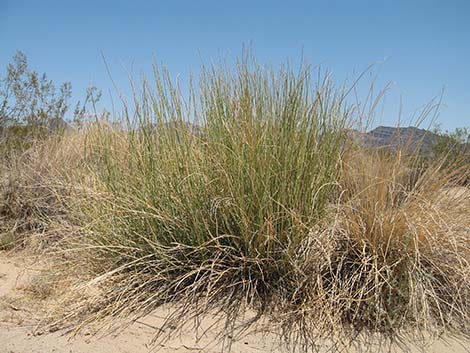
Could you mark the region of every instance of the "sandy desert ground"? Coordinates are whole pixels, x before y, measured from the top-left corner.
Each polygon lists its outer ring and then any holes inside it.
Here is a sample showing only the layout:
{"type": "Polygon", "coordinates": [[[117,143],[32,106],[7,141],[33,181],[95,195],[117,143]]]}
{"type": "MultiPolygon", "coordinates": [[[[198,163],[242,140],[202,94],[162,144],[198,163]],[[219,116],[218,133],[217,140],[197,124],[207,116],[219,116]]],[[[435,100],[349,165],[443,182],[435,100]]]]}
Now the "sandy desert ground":
{"type": "MultiPolygon", "coordinates": [[[[35,279],[43,268],[40,261],[33,257],[29,257],[22,254],[9,255],[4,253],[0,253],[0,353],[83,353],[87,352],[108,353],[119,353],[148,352],[153,351],[165,353],[202,352],[209,353],[221,351],[221,346],[213,343],[214,339],[209,331],[203,338],[196,342],[196,336],[194,331],[188,330],[165,343],[150,345],[155,328],[162,323],[163,313],[155,313],[144,321],[136,323],[121,332],[101,337],[85,331],[73,338],[64,331],[45,333],[37,329],[39,319],[44,312],[44,308],[28,296],[28,284],[35,279]]],[[[282,352],[276,344],[276,339],[265,334],[254,333],[233,342],[231,352],[240,353],[282,352]]],[[[469,352],[470,342],[435,342],[424,351],[431,353],[460,353],[469,352]]]]}

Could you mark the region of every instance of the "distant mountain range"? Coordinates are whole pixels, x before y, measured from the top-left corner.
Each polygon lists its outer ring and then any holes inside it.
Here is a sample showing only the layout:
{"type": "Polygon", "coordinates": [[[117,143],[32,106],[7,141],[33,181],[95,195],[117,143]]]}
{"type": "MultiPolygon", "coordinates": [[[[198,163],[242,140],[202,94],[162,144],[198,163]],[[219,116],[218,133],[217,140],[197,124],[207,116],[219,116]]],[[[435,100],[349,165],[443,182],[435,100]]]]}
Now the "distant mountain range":
{"type": "MultiPolygon", "coordinates": [[[[432,150],[435,145],[441,141],[443,141],[443,137],[428,130],[422,129],[415,127],[394,127],[380,126],[366,133],[361,132],[353,129],[349,131],[350,136],[355,142],[368,147],[383,148],[389,148],[392,150],[396,150],[399,148],[403,148],[409,152],[413,152],[419,150],[421,153],[433,155],[432,150]]],[[[470,143],[463,143],[456,147],[470,152],[470,143]]]]}

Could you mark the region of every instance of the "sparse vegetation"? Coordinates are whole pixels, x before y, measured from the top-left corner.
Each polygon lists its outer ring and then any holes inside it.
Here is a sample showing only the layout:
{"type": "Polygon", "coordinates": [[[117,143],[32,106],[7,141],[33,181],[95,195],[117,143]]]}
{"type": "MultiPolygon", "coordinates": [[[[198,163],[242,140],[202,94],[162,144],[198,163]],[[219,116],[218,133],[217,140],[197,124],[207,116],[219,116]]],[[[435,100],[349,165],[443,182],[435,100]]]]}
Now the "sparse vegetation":
{"type": "Polygon", "coordinates": [[[94,321],[111,323],[118,318],[133,321],[168,303],[174,308],[164,327],[172,332],[192,318],[217,313],[225,323],[221,338],[266,319],[292,349],[315,350],[318,339],[329,339],[336,350],[357,342],[366,343],[368,335],[378,335],[379,340],[420,339],[422,333],[470,337],[470,221],[468,214],[470,191],[460,186],[464,165],[437,158],[423,167],[416,156],[394,151],[389,153],[350,144],[346,131],[355,121],[355,110],[346,104],[346,87],[336,88],[327,76],[315,75],[306,66],[296,74],[288,66],[275,71],[259,65],[248,55],[233,70],[224,65],[203,68],[199,84],[193,84],[186,100],[165,70],[156,66],[154,88],[147,80],[134,90],[134,106],[125,105],[123,126],[99,122],[35,143],[19,161],[15,170],[5,170],[0,213],[4,223],[0,232],[24,243],[35,237],[59,250],[66,274],[79,268],[83,283],[67,291],[63,304],[48,321],[52,325],[72,324],[79,328],[94,321]],[[254,318],[235,327],[235,322],[248,310],[256,312],[254,318]],[[83,292],[91,286],[96,290],[83,292]]]}
{"type": "MultiPolygon", "coordinates": [[[[458,164],[470,166],[470,132],[466,127],[462,128],[456,128],[453,132],[446,131],[444,132],[438,127],[433,130],[438,136],[437,142],[432,149],[433,157],[439,159],[443,159],[446,165],[458,164]]],[[[463,182],[467,184],[470,182],[470,178],[468,177],[463,178],[463,182]]]]}
{"type": "Polygon", "coordinates": [[[70,100],[72,92],[71,82],[65,82],[57,88],[53,81],[48,79],[46,73],[40,74],[29,67],[26,55],[22,51],[17,51],[13,58],[12,63],[8,64],[4,77],[0,76],[0,151],[3,160],[7,155],[23,151],[29,147],[36,141],[61,132],[72,124],[76,126],[81,126],[89,114],[90,103],[94,109],[101,96],[101,92],[92,86],[87,89],[86,96],[83,102],[77,102],[71,119],[67,119],[66,114],[70,107],[70,100]]]}

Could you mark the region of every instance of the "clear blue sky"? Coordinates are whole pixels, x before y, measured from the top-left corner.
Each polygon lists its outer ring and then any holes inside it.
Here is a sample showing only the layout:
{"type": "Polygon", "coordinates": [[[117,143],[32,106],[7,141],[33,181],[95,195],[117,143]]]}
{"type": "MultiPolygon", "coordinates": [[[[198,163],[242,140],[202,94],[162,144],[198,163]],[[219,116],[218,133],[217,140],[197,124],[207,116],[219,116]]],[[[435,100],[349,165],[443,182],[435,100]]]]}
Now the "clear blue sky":
{"type": "MultiPolygon", "coordinates": [[[[101,57],[101,51],[107,57],[114,78],[123,90],[128,86],[126,69],[137,73],[148,70],[155,56],[166,65],[174,76],[179,75],[184,78],[190,70],[197,71],[200,61],[218,57],[239,55],[243,44],[250,43],[259,62],[277,65],[289,59],[297,63],[303,50],[305,61],[331,69],[337,82],[355,76],[372,62],[382,62],[375,66],[373,74],[378,75],[377,84],[382,87],[388,82],[394,83],[377,124],[395,124],[401,96],[403,103],[403,120],[409,121],[413,113],[445,89],[444,103],[439,120],[446,129],[470,125],[470,0],[449,0],[339,1],[246,1],[242,0],[224,1],[168,1],[40,0],[0,0],[0,63],[2,71],[16,49],[24,51],[34,69],[46,73],[56,82],[71,81],[74,89],[74,98],[80,98],[88,85],[94,84],[106,94],[112,86],[101,57]]],[[[110,104],[107,96],[102,104],[110,104]]]]}

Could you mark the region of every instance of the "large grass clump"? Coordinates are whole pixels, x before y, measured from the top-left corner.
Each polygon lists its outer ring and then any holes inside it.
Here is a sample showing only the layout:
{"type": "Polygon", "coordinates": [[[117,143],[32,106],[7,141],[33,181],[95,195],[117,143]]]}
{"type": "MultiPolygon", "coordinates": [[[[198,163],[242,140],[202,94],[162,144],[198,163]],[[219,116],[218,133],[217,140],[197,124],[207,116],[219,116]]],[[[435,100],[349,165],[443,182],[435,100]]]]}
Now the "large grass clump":
{"type": "Polygon", "coordinates": [[[320,339],[334,349],[374,337],[373,342],[410,337],[445,334],[468,336],[470,324],[470,221],[468,215],[470,193],[460,180],[469,167],[436,161],[421,163],[418,157],[397,151],[366,149],[347,139],[358,112],[346,104],[348,89],[334,87],[328,76],[314,75],[306,66],[294,73],[288,66],[274,72],[245,57],[233,70],[224,65],[203,67],[199,82],[191,82],[186,96],[165,70],[155,67],[154,85],[144,80],[139,88],[133,86],[133,104],[124,104],[122,124],[97,123],[63,138],[54,148],[65,161],[55,174],[67,188],[53,187],[73,229],[59,239],[64,261],[91,281],[71,292],[75,303],[67,305],[60,323],[70,319],[79,326],[108,318],[111,324],[140,319],[167,303],[171,309],[163,328],[155,333],[172,332],[192,319],[214,314],[222,321],[221,338],[228,340],[254,323],[267,323],[293,348],[316,350],[320,339]],[[78,151],[65,148],[68,141],[79,146],[78,151]]]}
{"type": "Polygon", "coordinates": [[[245,61],[233,73],[225,67],[204,69],[197,91],[192,87],[189,102],[184,100],[165,72],[155,70],[156,92],[145,81],[140,92],[135,92],[135,105],[125,109],[129,123],[127,130],[98,129],[90,140],[88,158],[95,171],[99,186],[79,207],[86,221],[87,261],[106,283],[99,297],[99,316],[106,314],[141,316],[169,301],[190,306],[182,313],[187,317],[223,307],[230,322],[245,305],[263,314],[302,305],[310,294],[298,294],[300,265],[303,260],[302,248],[316,229],[330,217],[341,171],[341,150],[344,145],[345,128],[349,121],[349,111],[344,102],[344,92],[333,88],[329,79],[314,83],[308,68],[296,74],[286,68],[275,72],[245,61]]]}

